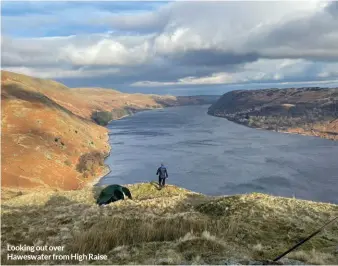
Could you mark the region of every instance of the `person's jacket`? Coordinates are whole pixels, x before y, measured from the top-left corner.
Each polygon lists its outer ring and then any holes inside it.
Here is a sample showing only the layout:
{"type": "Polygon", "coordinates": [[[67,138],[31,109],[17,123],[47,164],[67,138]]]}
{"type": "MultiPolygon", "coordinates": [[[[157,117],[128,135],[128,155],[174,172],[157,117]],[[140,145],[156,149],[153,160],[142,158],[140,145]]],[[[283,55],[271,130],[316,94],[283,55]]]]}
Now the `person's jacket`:
{"type": "Polygon", "coordinates": [[[161,167],[158,168],[156,175],[159,175],[160,178],[167,178],[168,176],[167,170],[166,168],[161,166],[161,167]]]}

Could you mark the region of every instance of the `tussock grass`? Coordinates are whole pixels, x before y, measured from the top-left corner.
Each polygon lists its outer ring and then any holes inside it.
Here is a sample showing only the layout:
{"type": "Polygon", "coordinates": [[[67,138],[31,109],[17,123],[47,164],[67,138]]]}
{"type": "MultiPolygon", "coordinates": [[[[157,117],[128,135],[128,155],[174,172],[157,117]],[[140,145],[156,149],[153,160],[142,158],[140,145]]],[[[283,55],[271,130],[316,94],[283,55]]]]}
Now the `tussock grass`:
{"type": "MultiPolygon", "coordinates": [[[[65,245],[64,254],[77,253],[83,254],[96,253],[108,255],[109,260],[99,262],[109,264],[230,264],[239,263],[246,264],[273,258],[280,254],[314,231],[329,219],[338,214],[337,205],[271,196],[257,193],[224,197],[209,197],[173,186],[168,186],[160,191],[154,183],[128,185],[134,200],[119,201],[100,208],[94,203],[102,187],[87,188],[77,191],[54,191],[25,194],[2,202],[2,247],[7,244],[54,245],[65,245]]],[[[290,265],[290,259],[309,264],[337,264],[338,226],[336,222],[288,256],[284,262],[290,265]]],[[[73,264],[77,261],[59,261],[54,263],[73,264]]],[[[13,263],[2,256],[2,263],[13,263]]],[[[7,251],[3,250],[1,254],[5,255],[7,251]]]]}
{"type": "Polygon", "coordinates": [[[146,183],[140,183],[131,185],[127,185],[127,186],[130,190],[134,198],[140,200],[158,198],[178,196],[187,195],[194,195],[199,196],[197,195],[203,196],[201,194],[186,190],[186,189],[170,185],[165,187],[165,189],[159,189],[159,187],[157,183],[153,181],[154,182],[146,183]]]}
{"type": "Polygon", "coordinates": [[[296,251],[287,256],[289,258],[299,260],[305,262],[309,264],[317,265],[326,264],[327,261],[333,261],[334,259],[334,255],[329,253],[327,253],[319,252],[314,249],[310,250],[312,251],[307,251],[299,250],[301,251],[296,251]]]}
{"type": "Polygon", "coordinates": [[[127,218],[118,216],[118,217],[108,217],[94,224],[87,232],[78,234],[74,237],[74,244],[70,249],[76,252],[83,253],[94,252],[105,253],[115,247],[122,245],[132,245],[145,242],[150,242],[173,241],[182,237],[188,232],[192,232],[201,233],[211,227],[211,223],[206,220],[200,220],[183,216],[184,217],[166,217],[162,218],[158,217],[133,217],[127,218]]]}

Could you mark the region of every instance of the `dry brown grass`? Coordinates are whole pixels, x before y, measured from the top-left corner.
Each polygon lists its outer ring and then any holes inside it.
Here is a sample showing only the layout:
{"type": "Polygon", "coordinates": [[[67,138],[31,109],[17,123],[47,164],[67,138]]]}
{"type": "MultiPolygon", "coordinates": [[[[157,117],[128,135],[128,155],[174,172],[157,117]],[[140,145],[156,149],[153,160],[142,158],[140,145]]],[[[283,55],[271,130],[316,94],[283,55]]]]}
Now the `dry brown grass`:
{"type": "Polygon", "coordinates": [[[107,154],[96,151],[92,151],[94,152],[87,153],[80,156],[78,163],[76,166],[76,168],[79,172],[83,174],[84,177],[88,177],[88,175],[95,176],[98,170],[104,166],[104,160],[107,155],[107,154]]]}
{"type": "Polygon", "coordinates": [[[314,249],[313,250],[307,251],[299,250],[301,251],[296,251],[287,256],[289,258],[299,260],[308,263],[308,264],[319,265],[327,264],[327,261],[334,261],[334,259],[335,259],[333,254],[327,253],[319,252],[314,249]]]}
{"type": "MultiPolygon", "coordinates": [[[[240,262],[244,264],[274,258],[322,225],[326,220],[338,213],[338,206],[329,204],[275,197],[257,193],[217,198],[209,197],[173,186],[158,191],[154,183],[128,185],[132,193],[134,200],[119,201],[100,208],[95,203],[95,197],[102,188],[86,188],[80,191],[39,192],[20,196],[2,203],[2,244],[10,243],[14,244],[65,245],[65,254],[76,253],[95,253],[106,254],[109,259],[99,263],[114,264],[219,264],[240,262]]],[[[334,264],[338,262],[336,247],[338,240],[338,225],[334,224],[289,255],[289,257],[306,263],[319,264],[334,264]]],[[[77,262],[65,260],[54,263],[73,264],[77,262]]],[[[3,258],[2,263],[11,263],[3,258]]]]}

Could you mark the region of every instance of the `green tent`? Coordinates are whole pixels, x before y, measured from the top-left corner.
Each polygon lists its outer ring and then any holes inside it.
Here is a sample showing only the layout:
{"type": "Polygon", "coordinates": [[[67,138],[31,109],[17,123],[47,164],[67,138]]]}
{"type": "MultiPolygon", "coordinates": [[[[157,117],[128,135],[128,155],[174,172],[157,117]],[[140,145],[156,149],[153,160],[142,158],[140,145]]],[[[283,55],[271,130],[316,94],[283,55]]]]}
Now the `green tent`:
{"type": "Polygon", "coordinates": [[[125,199],[125,195],[126,196],[131,199],[132,199],[131,193],[130,192],[128,188],[115,184],[114,185],[110,185],[103,189],[100,194],[97,200],[97,204],[100,205],[107,204],[120,200],[125,199]]]}

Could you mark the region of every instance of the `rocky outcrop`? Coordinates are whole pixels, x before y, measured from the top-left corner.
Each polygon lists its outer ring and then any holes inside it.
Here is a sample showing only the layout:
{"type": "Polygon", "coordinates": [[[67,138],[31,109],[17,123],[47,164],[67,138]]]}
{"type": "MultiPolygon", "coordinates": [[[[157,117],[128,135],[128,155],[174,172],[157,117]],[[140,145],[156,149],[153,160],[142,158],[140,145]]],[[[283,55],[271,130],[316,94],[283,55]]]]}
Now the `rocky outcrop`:
{"type": "Polygon", "coordinates": [[[242,90],[229,92],[225,94],[215,103],[208,109],[208,114],[226,118],[231,121],[255,128],[259,128],[271,130],[317,136],[334,140],[338,140],[338,88],[291,88],[287,89],[242,90]]]}

